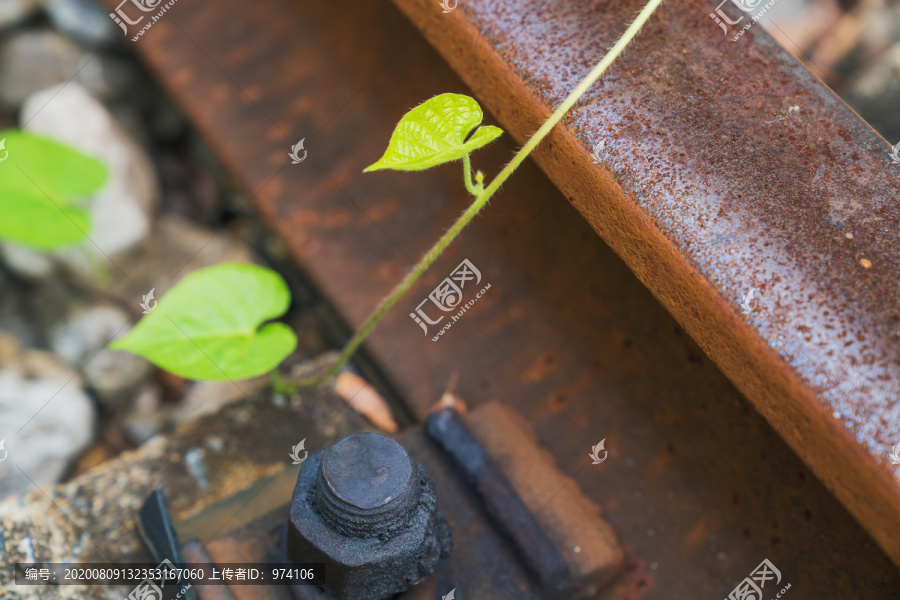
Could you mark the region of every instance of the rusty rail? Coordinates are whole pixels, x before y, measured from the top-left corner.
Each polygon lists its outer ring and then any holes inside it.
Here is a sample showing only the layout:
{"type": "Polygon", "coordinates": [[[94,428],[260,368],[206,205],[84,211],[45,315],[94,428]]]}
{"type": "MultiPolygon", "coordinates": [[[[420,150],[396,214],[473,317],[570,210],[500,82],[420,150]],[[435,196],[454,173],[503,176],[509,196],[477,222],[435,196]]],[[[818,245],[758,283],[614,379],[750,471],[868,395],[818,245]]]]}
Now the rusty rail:
{"type": "MultiPolygon", "coordinates": [[[[893,445],[900,442],[900,168],[888,159],[889,145],[757,26],[732,44],[707,15],[716,7],[706,0],[666,4],[608,76],[588,94],[534,156],[536,161],[597,231],[899,565],[900,554],[900,470],[887,459],[893,445]],[[758,299],[741,302],[753,287],[758,299]]],[[[438,20],[431,0],[394,0],[521,143],[618,37],[640,2],[588,3],[567,0],[551,7],[537,0],[502,2],[472,0],[438,20]]]]}

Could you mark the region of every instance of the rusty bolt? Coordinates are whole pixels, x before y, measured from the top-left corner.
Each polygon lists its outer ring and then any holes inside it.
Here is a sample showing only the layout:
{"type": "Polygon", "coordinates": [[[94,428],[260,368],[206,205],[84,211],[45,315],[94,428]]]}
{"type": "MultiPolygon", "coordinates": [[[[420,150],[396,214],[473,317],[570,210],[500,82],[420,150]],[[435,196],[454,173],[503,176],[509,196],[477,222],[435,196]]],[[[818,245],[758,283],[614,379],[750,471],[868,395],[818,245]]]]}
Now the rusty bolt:
{"type": "Polygon", "coordinates": [[[287,551],[289,560],[299,563],[325,563],[324,572],[320,578],[323,588],[339,600],[380,600],[389,598],[408,589],[411,585],[431,573],[440,557],[449,554],[452,545],[449,526],[438,509],[433,485],[425,470],[394,440],[375,433],[361,433],[347,436],[325,450],[310,457],[302,468],[293,495],[288,526],[287,551]]]}

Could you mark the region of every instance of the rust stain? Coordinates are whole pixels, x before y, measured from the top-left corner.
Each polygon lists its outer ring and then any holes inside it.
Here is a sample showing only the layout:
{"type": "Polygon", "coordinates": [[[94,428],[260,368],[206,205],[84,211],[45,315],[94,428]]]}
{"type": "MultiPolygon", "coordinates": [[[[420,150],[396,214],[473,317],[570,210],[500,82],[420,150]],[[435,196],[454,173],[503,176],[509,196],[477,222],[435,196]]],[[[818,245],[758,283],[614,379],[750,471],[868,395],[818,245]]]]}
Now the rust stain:
{"type": "Polygon", "coordinates": [[[525,377],[533,381],[538,382],[542,379],[549,373],[553,371],[557,363],[557,359],[553,353],[545,353],[537,358],[525,371],[525,377]]]}

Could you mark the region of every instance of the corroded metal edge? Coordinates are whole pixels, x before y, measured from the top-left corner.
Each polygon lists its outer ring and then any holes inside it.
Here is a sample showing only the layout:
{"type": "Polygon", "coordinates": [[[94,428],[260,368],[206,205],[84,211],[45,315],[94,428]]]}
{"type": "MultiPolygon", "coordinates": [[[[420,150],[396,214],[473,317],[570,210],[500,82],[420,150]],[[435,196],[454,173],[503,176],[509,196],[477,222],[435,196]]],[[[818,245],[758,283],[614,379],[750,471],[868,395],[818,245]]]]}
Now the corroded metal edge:
{"type": "MultiPolygon", "coordinates": [[[[878,152],[889,145],[757,27],[743,42],[748,65],[711,45],[719,40],[703,30],[704,4],[665,5],[623,61],[614,68],[615,82],[599,84],[534,153],[535,160],[572,203],[890,556],[900,565],[900,540],[889,533],[900,529],[900,473],[885,458],[891,440],[900,441],[900,424],[894,413],[900,390],[896,329],[898,238],[897,231],[900,178],[886,170],[887,160],[879,161],[878,152]],[[739,178],[752,194],[771,193],[770,182],[805,176],[819,164],[805,144],[835,138],[842,148],[853,142],[859,154],[838,153],[849,173],[780,199],[816,209],[847,203],[866,205],[865,215],[844,212],[857,230],[855,248],[816,260],[816,252],[829,253],[833,239],[778,203],[735,207],[740,219],[714,229],[711,196],[733,196],[738,186],[686,173],[695,168],[707,176],[729,160],[724,154],[735,147],[731,139],[720,148],[696,146],[706,140],[686,140],[703,127],[722,127],[721,121],[685,118],[661,136],[674,144],[649,161],[634,152],[641,149],[627,126],[611,134],[612,123],[637,123],[654,111],[673,112],[673,108],[636,100],[642,82],[628,82],[643,72],[657,76],[672,68],[662,47],[680,47],[695,58],[704,49],[705,59],[680,63],[697,90],[715,94],[723,82],[709,66],[716,63],[724,73],[741,67],[740,91],[755,95],[754,107],[776,101],[776,93],[767,82],[781,80],[781,93],[803,102],[812,119],[788,130],[801,161],[784,160],[777,139],[751,158],[757,160],[739,178]],[[758,234],[760,222],[768,227],[779,250],[796,251],[794,269],[771,253],[718,256],[748,243],[747,236],[758,234]],[[737,306],[743,293],[762,277],[769,277],[774,308],[744,317],[737,306]],[[602,149],[601,169],[595,163],[596,141],[606,141],[613,135],[620,155],[602,149]],[[679,140],[697,152],[690,160],[675,157],[679,140]],[[877,257],[880,269],[874,275],[861,265],[865,257],[877,257]],[[860,201],[859,190],[870,190],[868,201],[860,201]],[[824,300],[808,297],[817,286],[824,300]],[[754,276],[743,282],[739,276],[748,271],[754,276]],[[704,205],[694,212],[689,200],[704,205]]],[[[549,10],[530,0],[501,6],[478,0],[434,20],[436,6],[428,0],[393,0],[519,142],[523,143],[587,69],[580,71],[572,61],[556,64],[570,43],[584,55],[612,44],[638,3],[601,6],[565,2],[549,10]],[[536,39],[545,34],[558,41],[542,40],[554,49],[536,57],[536,39]],[[583,13],[611,8],[606,19],[587,19],[583,13]]],[[[728,126],[752,134],[761,132],[746,106],[728,126]]],[[[752,248],[770,245],[761,239],[752,248]]]]}

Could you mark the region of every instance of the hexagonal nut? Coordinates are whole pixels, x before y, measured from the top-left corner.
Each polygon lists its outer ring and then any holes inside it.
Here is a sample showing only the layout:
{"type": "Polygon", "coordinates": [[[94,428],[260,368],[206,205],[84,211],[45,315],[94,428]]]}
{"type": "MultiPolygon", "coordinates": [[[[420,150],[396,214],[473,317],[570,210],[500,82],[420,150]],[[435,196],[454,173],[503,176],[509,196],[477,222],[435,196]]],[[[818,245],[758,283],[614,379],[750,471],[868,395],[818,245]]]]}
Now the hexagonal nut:
{"type": "MultiPolygon", "coordinates": [[[[371,490],[359,491],[369,484],[364,476],[361,483],[347,482],[329,482],[322,469],[325,452],[316,453],[304,463],[293,494],[287,538],[288,559],[297,563],[324,563],[324,571],[316,577],[325,589],[340,600],[384,600],[402,592],[432,572],[439,558],[448,555],[452,547],[450,527],[437,507],[437,501],[433,485],[424,468],[402,451],[409,462],[407,469],[408,480],[401,493],[381,499],[376,510],[362,501],[363,507],[349,505],[339,492],[335,497],[335,488],[341,485],[355,486],[354,492],[371,495],[371,490]]],[[[372,489],[386,476],[382,472],[386,467],[376,467],[372,489]]]]}

